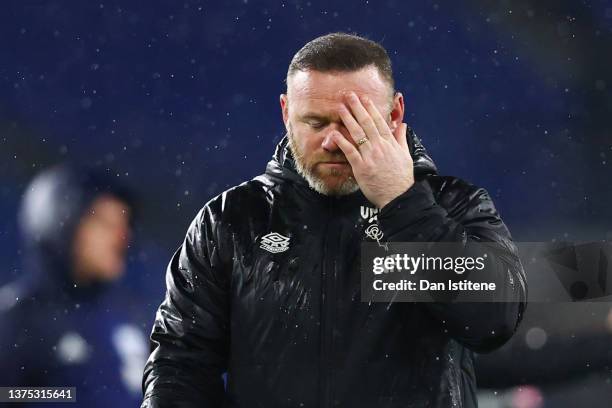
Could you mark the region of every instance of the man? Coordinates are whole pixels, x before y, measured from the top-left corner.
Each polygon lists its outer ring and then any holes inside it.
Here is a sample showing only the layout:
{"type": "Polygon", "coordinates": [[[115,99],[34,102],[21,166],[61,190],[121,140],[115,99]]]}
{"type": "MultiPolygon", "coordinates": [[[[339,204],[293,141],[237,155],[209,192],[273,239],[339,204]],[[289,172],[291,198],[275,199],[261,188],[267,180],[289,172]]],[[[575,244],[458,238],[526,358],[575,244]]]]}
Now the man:
{"type": "MultiPolygon", "coordinates": [[[[85,407],[131,407],[141,401],[141,377],[147,354],[146,333],[139,327],[144,320],[132,295],[115,283],[125,272],[126,252],[131,232],[132,200],[126,190],[109,179],[91,172],[78,171],[67,166],[59,166],[44,171],[32,181],[25,193],[19,218],[24,244],[24,271],[18,280],[0,288],[0,387],[76,387],[77,405],[85,407]]],[[[29,407],[49,405],[43,402],[25,404],[29,407]]],[[[74,402],[66,404],[60,406],[75,406],[74,402]]]]}
{"type": "Polygon", "coordinates": [[[457,178],[437,176],[436,168],[420,143],[403,122],[404,97],[395,91],[389,58],[382,46],[357,36],[332,33],[309,42],[294,56],[287,73],[287,92],[279,98],[287,133],[263,174],[214,198],[196,216],[183,243],[168,266],[166,298],[160,307],[151,337],[153,349],[145,370],[143,407],[473,407],[476,403],[471,350],[487,351],[502,345],[517,328],[525,303],[525,278],[513,244],[487,193],[457,178]],[[359,257],[361,242],[374,239],[385,241],[496,241],[507,249],[494,261],[503,264],[502,280],[515,302],[482,304],[361,303],[359,257]],[[379,233],[367,235],[366,230],[376,222],[379,233]],[[220,376],[227,371],[227,391],[220,376]]]}

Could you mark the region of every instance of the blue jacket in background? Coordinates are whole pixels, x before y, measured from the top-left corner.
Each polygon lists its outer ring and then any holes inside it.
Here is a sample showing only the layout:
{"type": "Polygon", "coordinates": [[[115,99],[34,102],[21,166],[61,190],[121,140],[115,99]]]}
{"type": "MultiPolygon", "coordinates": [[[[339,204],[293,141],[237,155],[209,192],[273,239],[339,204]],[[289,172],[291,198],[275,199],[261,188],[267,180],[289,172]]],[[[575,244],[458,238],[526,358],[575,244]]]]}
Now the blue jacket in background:
{"type": "MultiPolygon", "coordinates": [[[[20,224],[25,244],[23,274],[17,281],[0,288],[0,386],[76,386],[77,403],[66,403],[66,407],[137,407],[141,400],[141,378],[148,351],[147,329],[150,323],[143,315],[144,309],[134,295],[118,283],[81,286],[75,284],[71,277],[70,256],[74,232],[83,214],[90,206],[94,198],[103,193],[110,193],[126,200],[125,192],[106,180],[89,173],[78,173],[67,167],[57,167],[42,173],[30,185],[25,195],[20,216],[20,224]]],[[[48,403],[19,405],[27,407],[49,407],[48,403]]],[[[56,408],[65,404],[52,403],[56,408]]]]}

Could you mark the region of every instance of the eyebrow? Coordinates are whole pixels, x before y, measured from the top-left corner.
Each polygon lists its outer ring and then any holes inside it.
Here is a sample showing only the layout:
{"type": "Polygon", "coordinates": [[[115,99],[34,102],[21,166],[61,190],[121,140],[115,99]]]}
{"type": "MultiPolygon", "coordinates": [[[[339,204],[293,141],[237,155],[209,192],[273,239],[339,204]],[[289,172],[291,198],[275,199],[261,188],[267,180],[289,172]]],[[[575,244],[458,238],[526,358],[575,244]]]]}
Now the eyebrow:
{"type": "Polygon", "coordinates": [[[313,112],[309,112],[300,116],[301,120],[315,120],[328,122],[332,122],[333,120],[330,116],[318,114],[313,112]]]}

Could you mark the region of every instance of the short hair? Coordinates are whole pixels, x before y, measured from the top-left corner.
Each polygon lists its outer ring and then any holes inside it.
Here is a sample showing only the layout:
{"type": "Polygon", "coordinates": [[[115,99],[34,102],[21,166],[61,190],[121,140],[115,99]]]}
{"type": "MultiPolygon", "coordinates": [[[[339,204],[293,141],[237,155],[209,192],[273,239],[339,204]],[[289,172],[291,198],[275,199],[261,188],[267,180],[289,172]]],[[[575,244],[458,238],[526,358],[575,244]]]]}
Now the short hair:
{"type": "Polygon", "coordinates": [[[377,68],[382,78],[388,82],[393,93],[395,88],[390,58],[383,46],[376,42],[356,35],[338,32],[318,37],[305,44],[293,57],[288,69],[286,81],[296,72],[312,70],[322,72],[354,72],[371,65],[377,68]]]}

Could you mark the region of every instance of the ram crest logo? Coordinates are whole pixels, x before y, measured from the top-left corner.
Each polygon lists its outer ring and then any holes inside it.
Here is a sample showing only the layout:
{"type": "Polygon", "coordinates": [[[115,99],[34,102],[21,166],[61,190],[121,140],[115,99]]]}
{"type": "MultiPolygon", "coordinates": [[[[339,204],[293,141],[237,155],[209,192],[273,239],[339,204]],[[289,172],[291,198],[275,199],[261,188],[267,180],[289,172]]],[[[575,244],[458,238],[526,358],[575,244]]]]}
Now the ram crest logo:
{"type": "Polygon", "coordinates": [[[371,224],[366,228],[365,232],[366,236],[367,236],[372,239],[378,241],[383,238],[383,233],[380,229],[378,225],[379,224],[371,224]]]}

